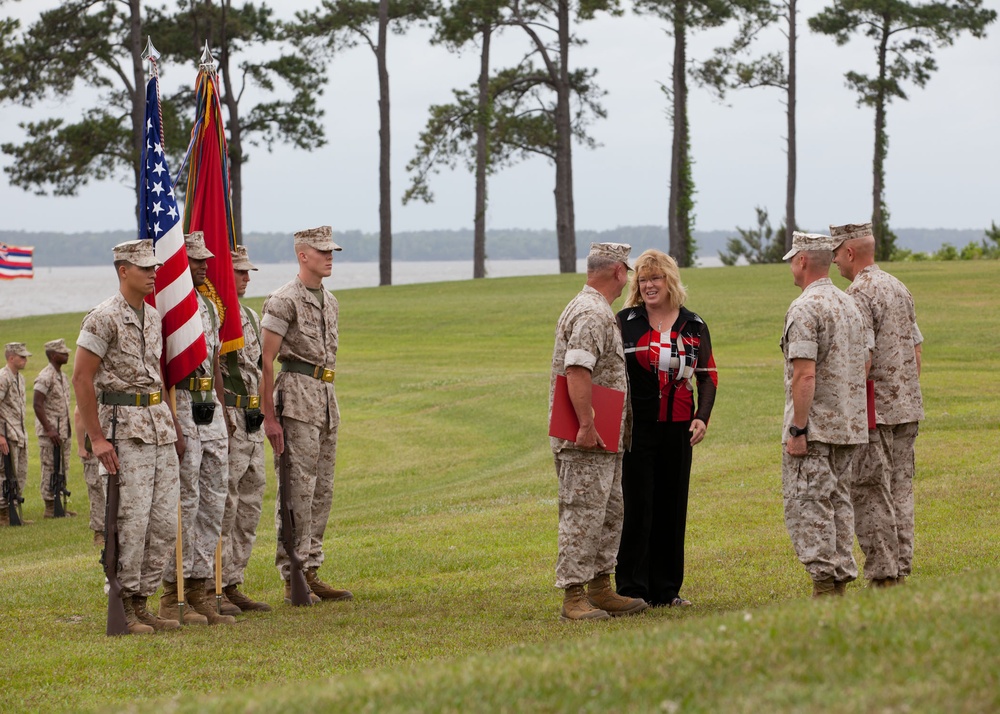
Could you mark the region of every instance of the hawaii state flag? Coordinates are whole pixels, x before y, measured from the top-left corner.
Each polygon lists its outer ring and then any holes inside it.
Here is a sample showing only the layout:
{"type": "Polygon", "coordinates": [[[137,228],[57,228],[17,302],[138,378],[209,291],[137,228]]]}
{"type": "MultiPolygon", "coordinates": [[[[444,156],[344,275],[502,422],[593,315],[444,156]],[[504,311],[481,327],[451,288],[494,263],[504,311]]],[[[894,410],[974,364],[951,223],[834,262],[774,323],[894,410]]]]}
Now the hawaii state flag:
{"type": "Polygon", "coordinates": [[[21,247],[0,243],[0,279],[33,278],[33,268],[32,261],[34,247],[21,247]]]}
{"type": "Polygon", "coordinates": [[[184,221],[187,233],[199,230],[204,232],[206,246],[215,256],[207,261],[207,280],[198,290],[213,300],[218,308],[220,317],[220,354],[243,348],[244,342],[239,305],[230,252],[235,249],[236,242],[230,193],[228,153],[214,64],[202,62],[196,84],[196,115],[189,152],[191,156],[186,193],[184,221]]]}
{"type": "Polygon", "coordinates": [[[145,142],[140,171],[140,203],[139,238],[153,239],[155,256],[164,263],[156,273],[155,290],[152,301],[161,316],[164,341],[164,367],[165,387],[169,389],[191,374],[207,357],[207,347],[198,302],[190,272],[184,241],[184,234],[162,142],[162,125],[159,101],[158,78],[155,70],[146,87],[145,142]]]}

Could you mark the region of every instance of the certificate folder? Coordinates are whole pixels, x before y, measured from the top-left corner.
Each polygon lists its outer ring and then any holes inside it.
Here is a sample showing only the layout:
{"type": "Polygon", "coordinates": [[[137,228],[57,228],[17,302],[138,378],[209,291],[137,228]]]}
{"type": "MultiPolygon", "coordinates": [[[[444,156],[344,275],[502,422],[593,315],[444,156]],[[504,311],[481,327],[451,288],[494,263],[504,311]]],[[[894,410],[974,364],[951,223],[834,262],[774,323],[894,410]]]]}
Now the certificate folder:
{"type": "MultiPolygon", "coordinates": [[[[592,389],[592,405],[595,415],[595,424],[607,451],[617,452],[622,422],[622,417],[625,393],[621,391],[593,384],[592,389]]],[[[562,375],[557,375],[549,432],[550,436],[574,442],[577,437],[579,425],[575,410],[569,397],[567,379],[562,375]]]]}

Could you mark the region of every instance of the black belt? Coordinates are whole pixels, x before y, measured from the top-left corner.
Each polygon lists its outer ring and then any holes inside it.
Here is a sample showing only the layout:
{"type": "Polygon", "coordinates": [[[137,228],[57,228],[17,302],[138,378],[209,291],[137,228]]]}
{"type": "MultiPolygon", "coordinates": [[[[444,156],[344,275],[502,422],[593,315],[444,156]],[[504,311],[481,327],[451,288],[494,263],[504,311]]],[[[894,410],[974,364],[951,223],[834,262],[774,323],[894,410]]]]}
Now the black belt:
{"type": "Polygon", "coordinates": [[[290,360],[281,363],[281,371],[307,375],[324,382],[333,383],[335,379],[335,370],[325,368],[321,366],[317,366],[306,362],[294,360],[290,360]]]}
{"type": "Polygon", "coordinates": [[[152,393],[135,394],[129,393],[102,392],[98,398],[99,403],[107,405],[146,407],[160,404],[162,400],[162,391],[157,391],[152,393]]]}
{"type": "Polygon", "coordinates": [[[238,395],[227,393],[225,395],[225,406],[230,407],[256,409],[260,408],[259,395],[238,395]]]}

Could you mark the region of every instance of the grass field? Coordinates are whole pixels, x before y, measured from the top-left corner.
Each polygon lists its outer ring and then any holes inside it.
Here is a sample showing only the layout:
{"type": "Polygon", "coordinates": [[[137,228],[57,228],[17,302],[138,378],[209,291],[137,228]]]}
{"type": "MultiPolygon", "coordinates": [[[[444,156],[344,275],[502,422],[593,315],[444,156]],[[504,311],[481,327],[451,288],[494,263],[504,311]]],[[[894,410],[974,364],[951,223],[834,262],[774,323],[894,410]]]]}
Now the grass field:
{"type": "MultiPolygon", "coordinates": [[[[970,711],[1000,711],[1000,510],[997,505],[1000,417],[1000,262],[891,264],[915,296],[925,342],[923,384],[927,416],[917,443],[917,537],[914,575],[907,587],[875,592],[854,583],[843,601],[811,602],[809,580],[794,555],[782,519],[779,446],[782,405],[782,358],[777,345],[784,311],[797,294],[786,265],[684,271],[690,307],[707,319],[720,371],[719,395],[706,441],[696,448],[690,502],[685,594],[696,606],[601,623],[569,624],[557,620],[561,593],[553,588],[556,534],[556,483],[546,433],[547,388],[555,320],[584,281],[580,274],[337,291],[342,314],[337,383],[343,419],[323,578],[354,591],[355,602],[296,609],[281,605],[280,582],[273,566],[275,531],[270,516],[263,519],[245,590],[276,605],[274,613],[245,616],[235,628],[194,628],[152,637],[105,638],[103,576],[87,530],[85,485],[76,459],[69,478],[77,518],[42,522],[37,448],[30,416],[30,471],[25,512],[34,525],[0,531],[0,711],[23,711],[664,711],[970,711]]],[[[28,385],[44,363],[41,343],[58,336],[74,342],[82,315],[0,320],[0,342],[27,341],[34,354],[26,373],[28,385]]],[[[270,473],[265,514],[273,513],[274,482],[270,473]]]]}

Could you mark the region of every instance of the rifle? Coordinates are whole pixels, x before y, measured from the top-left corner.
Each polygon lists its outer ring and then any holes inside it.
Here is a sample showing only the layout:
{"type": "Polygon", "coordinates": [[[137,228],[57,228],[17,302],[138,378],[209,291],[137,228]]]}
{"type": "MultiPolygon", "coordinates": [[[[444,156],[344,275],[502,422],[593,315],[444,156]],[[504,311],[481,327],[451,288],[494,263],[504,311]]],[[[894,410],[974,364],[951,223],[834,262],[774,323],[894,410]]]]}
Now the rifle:
{"type": "MultiPolygon", "coordinates": [[[[71,494],[66,487],[66,475],[62,465],[62,445],[53,442],[54,457],[53,460],[53,472],[50,477],[50,489],[54,498],[54,516],[58,518],[65,517],[67,501],[66,500],[71,494]]],[[[59,429],[59,421],[57,418],[57,433],[59,429]]]]}
{"type": "MultiPolygon", "coordinates": [[[[293,606],[311,606],[310,590],[305,578],[302,562],[296,551],[294,514],[290,504],[290,473],[291,465],[287,442],[279,458],[278,468],[279,484],[278,492],[281,527],[280,539],[291,565],[290,570],[291,600],[293,606]]],[[[277,416],[284,436],[283,413],[283,391],[278,391],[277,416]]]]}
{"type": "MultiPolygon", "coordinates": [[[[24,501],[14,470],[13,463],[10,453],[10,444],[8,440],[8,453],[2,459],[4,470],[4,480],[2,488],[4,499],[6,500],[9,516],[9,522],[11,526],[23,526],[21,515],[21,505],[24,501]]],[[[4,428],[4,436],[7,440],[7,427],[5,423],[4,428]]]]}
{"type": "MultiPolygon", "coordinates": [[[[118,577],[118,572],[120,552],[118,538],[118,516],[120,493],[118,474],[109,474],[106,501],[105,532],[105,547],[102,553],[101,560],[108,583],[108,603],[106,632],[107,636],[130,634],[121,595],[122,587],[118,577]]],[[[116,444],[117,404],[113,408],[111,423],[112,427],[110,441],[113,448],[116,444]]]]}

